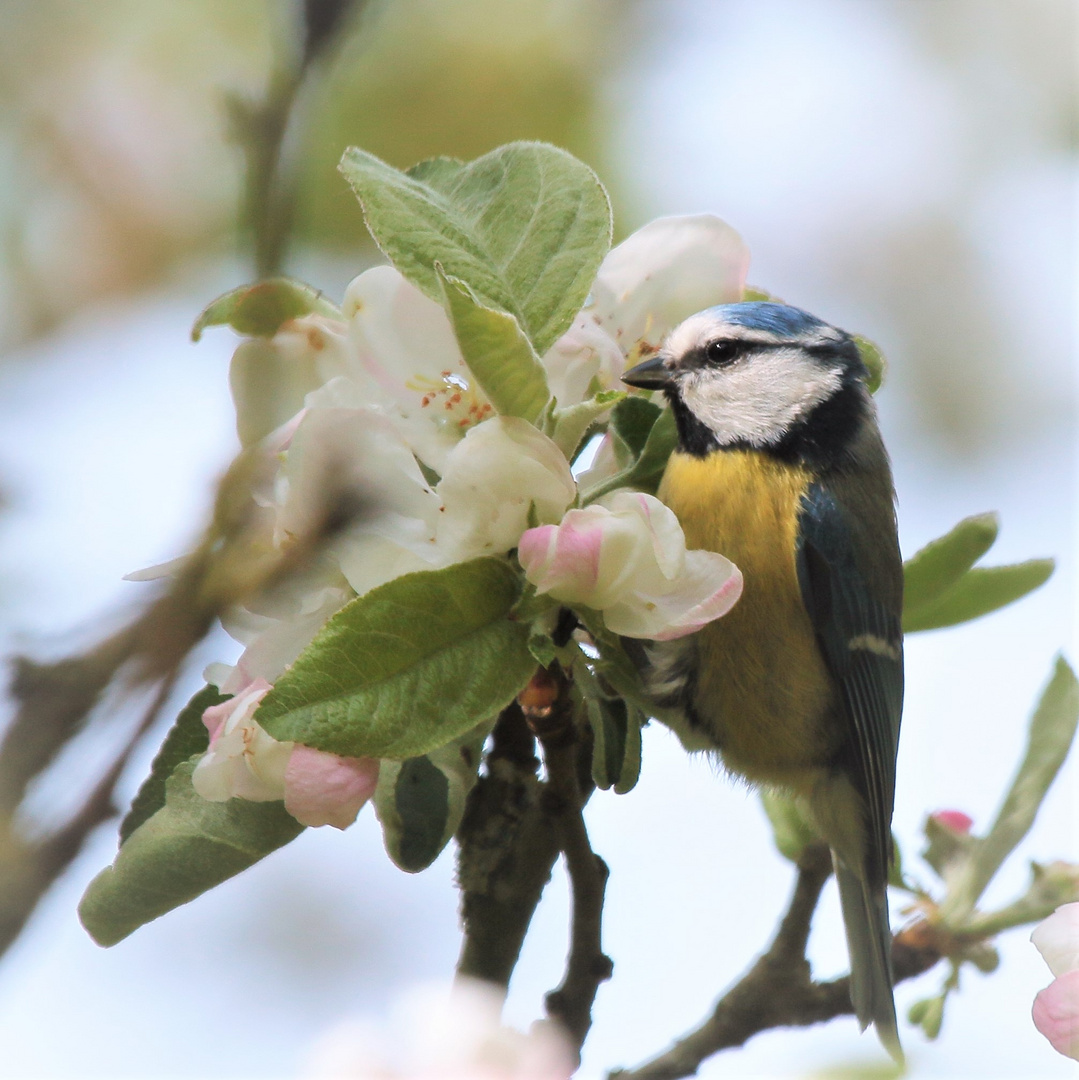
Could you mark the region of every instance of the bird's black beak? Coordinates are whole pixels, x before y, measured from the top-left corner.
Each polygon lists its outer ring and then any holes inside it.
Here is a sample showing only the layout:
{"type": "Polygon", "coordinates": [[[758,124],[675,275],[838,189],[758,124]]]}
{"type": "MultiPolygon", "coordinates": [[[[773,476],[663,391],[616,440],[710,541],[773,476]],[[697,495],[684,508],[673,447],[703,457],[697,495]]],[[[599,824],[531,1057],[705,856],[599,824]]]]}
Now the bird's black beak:
{"type": "Polygon", "coordinates": [[[663,389],[673,385],[673,379],[670,372],[663,363],[663,355],[659,353],[631,368],[622,375],[622,381],[633,387],[650,390],[663,389]]]}

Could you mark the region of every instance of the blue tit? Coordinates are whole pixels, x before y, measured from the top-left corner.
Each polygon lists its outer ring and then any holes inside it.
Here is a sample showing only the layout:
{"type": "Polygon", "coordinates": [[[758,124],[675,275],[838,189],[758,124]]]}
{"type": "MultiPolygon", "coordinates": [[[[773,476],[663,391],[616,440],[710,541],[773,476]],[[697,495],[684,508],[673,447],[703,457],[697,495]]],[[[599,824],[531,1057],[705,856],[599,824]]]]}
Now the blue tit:
{"type": "Polygon", "coordinates": [[[852,1004],[863,1029],[873,1023],[884,1046],[901,1060],[894,1003],[886,885],[892,855],[891,824],[903,686],[901,614],[903,583],[891,472],[859,352],[850,335],[797,308],[765,301],[721,305],[693,315],[672,331],[657,354],[626,372],[622,379],[631,386],[665,392],[679,435],[657,494],[678,516],[689,548],[710,549],[732,558],[744,575],[744,594],[732,612],[689,637],[653,647],[649,676],[658,700],[673,711],[675,728],[688,748],[718,750],[726,767],[751,782],[793,793],[832,850],[850,956],[852,1004]]]}

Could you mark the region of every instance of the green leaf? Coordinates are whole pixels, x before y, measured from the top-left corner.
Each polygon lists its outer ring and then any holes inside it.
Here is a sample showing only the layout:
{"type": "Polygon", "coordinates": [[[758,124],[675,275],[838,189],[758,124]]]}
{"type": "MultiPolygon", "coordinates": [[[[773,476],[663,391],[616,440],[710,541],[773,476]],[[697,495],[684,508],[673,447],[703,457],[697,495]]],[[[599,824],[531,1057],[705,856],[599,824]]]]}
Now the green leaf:
{"type": "Polygon", "coordinates": [[[969,916],[987,886],[1001,865],[1030,829],[1045,796],[1067,755],[1079,723],[1079,681],[1063,657],[1058,656],[1051,679],[1045,689],[1031,719],[1024,758],[991,828],[986,836],[974,846],[971,856],[959,870],[941,910],[942,919],[954,925],[969,916]]]}
{"type": "Polygon", "coordinates": [[[788,795],[769,789],[761,789],[760,796],[763,807],[772,827],[774,841],[779,852],[792,863],[798,863],[806,847],[819,841],[819,836],[810,824],[794,799],[788,795]]]}
{"type": "Polygon", "coordinates": [[[498,414],[520,417],[530,422],[537,420],[550,397],[545,370],[514,316],[479,304],[466,282],[444,275],[439,265],[436,270],[443,285],[446,305],[463,358],[498,414]]]}
{"type": "Polygon", "coordinates": [[[742,302],[770,302],[783,304],[786,302],[760,287],[747,284],[744,288],[742,298],[742,302]]]}
{"type": "Polygon", "coordinates": [[[908,1011],[908,1020],[914,1025],[922,1027],[924,1033],[929,1040],[934,1040],[938,1037],[941,1030],[947,993],[945,992],[938,996],[921,1000],[912,1004],[908,1011]]]}
{"type": "Polygon", "coordinates": [[[904,564],[904,620],[918,618],[921,608],[936,601],[966,573],[989,549],[995,541],[999,527],[998,516],[992,512],[964,519],[944,536],[930,542],[904,564]]]}
{"type": "Polygon", "coordinates": [[[641,756],[641,727],[644,718],[640,711],[619,698],[609,699],[589,696],[586,703],[588,716],[593,733],[592,775],[597,787],[605,790],[613,787],[618,794],[625,794],[635,786],[639,777],[641,756]]]}
{"type": "Polygon", "coordinates": [[[529,625],[506,618],[521,592],[519,577],[507,563],[497,558],[481,558],[442,569],[404,575],[357,598],[336,613],[262,701],[255,718],[275,739],[294,741],[343,756],[403,759],[418,756],[444,745],[500,711],[524,686],[537,666],[528,648],[529,625]]]}
{"type": "Polygon", "coordinates": [[[565,408],[554,410],[546,427],[549,435],[570,462],[575,458],[589,429],[596,423],[616,404],[626,399],[626,392],[618,390],[601,391],[589,399],[565,408]]]}
{"type": "Polygon", "coordinates": [[[229,700],[232,695],[222,695],[214,685],[207,685],[194,696],[179,714],[153,761],[150,776],[144,781],[132,802],[129,812],[122,821],[119,832],[121,845],[144,822],[166,804],[166,780],[178,766],[193,756],[205,752],[209,744],[209,734],[201,718],[206,709],[229,700]]]}
{"type": "Polygon", "coordinates": [[[212,326],[229,325],[240,334],[262,337],[273,337],[285,322],[310,314],[317,314],[337,319],[343,318],[340,309],[317,290],[303,283],[286,278],[274,278],[252,285],[243,286],[223,294],[206,307],[195,322],[191,332],[192,340],[197,342],[206,328],[212,326]]]}
{"type": "Polygon", "coordinates": [[[640,775],[642,756],[642,729],[648,718],[646,713],[632,704],[628,704],[626,734],[620,773],[614,781],[614,790],[616,794],[626,794],[636,786],[640,775]]]}
{"type": "Polygon", "coordinates": [[[434,861],[457,830],[463,815],[468,795],[475,783],[483,743],[492,726],[487,722],[464,736],[426,755],[408,759],[402,762],[386,761],[382,763],[375,798],[375,809],[381,824],[387,853],[400,869],[413,873],[421,871],[434,861]]]}
{"type": "Polygon", "coordinates": [[[426,294],[441,303],[444,296],[435,267],[440,264],[445,274],[467,283],[482,303],[513,315],[539,355],[543,355],[568,327],[586,299],[611,238],[611,213],[606,191],[591,169],[564,151],[542,143],[519,142],[506,145],[468,164],[438,158],[403,173],[360,149],[349,148],[339,167],[359,198],[369,232],[395,267],[426,294]]]}
{"type": "Polygon", "coordinates": [[[559,651],[550,634],[534,629],[530,633],[528,640],[528,647],[531,654],[539,666],[548,667],[558,656],[559,651]]]}
{"type": "Polygon", "coordinates": [[[632,395],[619,402],[612,413],[610,428],[629,450],[633,458],[637,459],[641,456],[651,432],[662,411],[660,406],[640,395],[632,395]]]}
{"type": "Polygon", "coordinates": [[[664,408],[652,426],[633,471],[633,485],[654,492],[658,487],[670,455],[676,449],[678,437],[673,412],[668,408],[664,408]]]}
{"type": "Polygon", "coordinates": [[[866,385],[871,394],[875,394],[881,386],[887,373],[887,363],[881,350],[875,343],[862,335],[854,334],[852,337],[856,345],[860,357],[868,372],[868,377],[866,385]]]}
{"type": "Polygon", "coordinates": [[[1054,571],[1055,565],[1053,559],[1036,559],[1018,564],[985,568],[975,567],[970,570],[954,585],[933,602],[923,605],[910,615],[904,614],[903,628],[906,633],[941,628],[969,621],[1008,605],[1044,584],[1054,571]]]}
{"type": "Polygon", "coordinates": [[[589,489],[582,500],[585,505],[618,488],[631,487],[654,495],[658,488],[670,455],[677,446],[677,431],[672,412],[666,407],[660,413],[649,431],[638,459],[621,472],[589,489]]]}
{"type": "Polygon", "coordinates": [[[92,879],[79,906],[79,918],[96,943],[105,946],[116,944],[140,926],[185,903],[250,866],[297,836],[304,828],[284,810],[283,802],[256,802],[238,799],[215,803],[202,799],[190,785],[194,762],[187,762],[177,767],[166,783],[166,804],[130,834],[111,865],[92,879]]]}

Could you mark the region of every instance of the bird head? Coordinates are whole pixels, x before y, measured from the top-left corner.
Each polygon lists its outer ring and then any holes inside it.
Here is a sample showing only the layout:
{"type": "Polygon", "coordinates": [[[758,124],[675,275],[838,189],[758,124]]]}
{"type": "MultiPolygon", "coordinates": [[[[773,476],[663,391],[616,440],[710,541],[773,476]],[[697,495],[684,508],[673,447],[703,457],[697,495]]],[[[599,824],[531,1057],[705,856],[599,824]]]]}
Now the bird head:
{"type": "Polygon", "coordinates": [[[703,455],[719,448],[743,447],[797,457],[838,449],[851,438],[872,407],[865,385],[867,374],[852,336],[797,308],[771,302],[744,302],[717,306],[692,315],[675,328],[655,355],[624,373],[623,381],[634,387],[664,391],[670,402],[678,425],[681,450],[703,455]]]}

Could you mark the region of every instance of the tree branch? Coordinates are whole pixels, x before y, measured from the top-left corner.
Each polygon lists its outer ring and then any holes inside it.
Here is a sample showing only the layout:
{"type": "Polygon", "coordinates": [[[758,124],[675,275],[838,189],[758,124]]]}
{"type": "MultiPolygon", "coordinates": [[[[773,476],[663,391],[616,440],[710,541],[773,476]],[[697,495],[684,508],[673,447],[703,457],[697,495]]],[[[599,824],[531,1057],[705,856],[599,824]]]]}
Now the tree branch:
{"type": "MultiPolygon", "coordinates": [[[[693,1075],[707,1058],[724,1049],[741,1046],[756,1034],[776,1027],[807,1026],[853,1013],[849,990],[849,976],[823,983],[813,982],[805,952],[812,917],[824,885],[831,873],[831,858],[826,846],[818,844],[807,847],[799,861],[797,882],[791,902],[771,946],[736,985],[717,1003],[711,1017],[667,1051],[634,1070],[615,1070],[610,1076],[619,1080],[672,1080],[693,1075]]],[[[929,944],[911,944],[895,939],[892,954],[896,983],[930,970],[942,956],[941,951],[929,944]]]]}
{"type": "Polygon", "coordinates": [[[536,907],[550,876],[559,851],[555,830],[541,803],[542,786],[539,780],[534,738],[527,726],[520,706],[515,701],[502,712],[494,729],[485,771],[470,793],[458,834],[457,874],[461,897],[461,917],[464,935],[456,976],[477,978],[507,987],[536,907]]]}
{"type": "Polygon", "coordinates": [[[614,965],[602,950],[601,937],[603,904],[608,871],[606,864],[592,851],[582,811],[591,792],[590,747],[582,738],[570,692],[569,679],[557,663],[545,672],[541,669],[524,695],[524,715],[540,741],[548,778],[543,802],[553,822],[559,849],[564,856],[571,889],[572,915],[570,947],[564,976],[560,986],[545,997],[547,1015],[567,1032],[578,1055],[592,1023],[591,1011],[600,984],[611,977],[614,965]]]}

